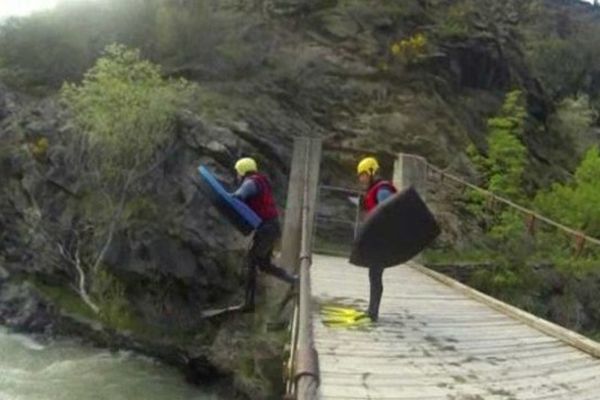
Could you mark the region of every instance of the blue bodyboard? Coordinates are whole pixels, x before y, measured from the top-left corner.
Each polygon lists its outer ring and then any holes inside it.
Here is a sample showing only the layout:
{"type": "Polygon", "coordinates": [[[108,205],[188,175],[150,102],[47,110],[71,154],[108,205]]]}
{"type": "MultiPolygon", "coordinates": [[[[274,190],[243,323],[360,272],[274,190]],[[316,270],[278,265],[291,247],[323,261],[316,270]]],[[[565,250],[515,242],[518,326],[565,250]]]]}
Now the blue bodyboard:
{"type": "Polygon", "coordinates": [[[198,169],[202,183],[201,187],[211,202],[229,222],[233,224],[242,234],[247,235],[251,233],[261,225],[262,219],[249,207],[245,203],[234,197],[227,191],[223,187],[219,182],[206,167],[200,166],[198,169]]]}

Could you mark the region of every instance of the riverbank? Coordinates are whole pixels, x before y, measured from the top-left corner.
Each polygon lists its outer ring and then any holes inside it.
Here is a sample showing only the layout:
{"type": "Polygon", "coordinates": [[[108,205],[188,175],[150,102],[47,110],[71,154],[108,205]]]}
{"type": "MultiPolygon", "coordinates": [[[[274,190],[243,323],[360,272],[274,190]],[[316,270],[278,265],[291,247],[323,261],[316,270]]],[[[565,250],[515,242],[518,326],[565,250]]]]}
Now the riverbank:
{"type": "Polygon", "coordinates": [[[0,398],[11,400],[65,400],[92,399],[131,400],[135,399],[154,400],[219,400],[225,398],[184,382],[176,369],[168,367],[150,358],[138,356],[131,352],[120,351],[112,352],[83,345],[75,340],[50,340],[40,341],[31,336],[11,333],[5,328],[0,328],[0,398]]]}
{"type": "Polygon", "coordinates": [[[41,347],[55,342],[64,343],[76,343],[87,348],[123,351],[161,363],[165,369],[167,364],[171,371],[179,371],[179,379],[182,385],[192,384],[228,399],[268,399],[282,392],[283,343],[287,334],[284,323],[273,323],[274,319],[266,316],[268,311],[263,297],[255,314],[228,314],[182,329],[161,330],[154,326],[132,326],[135,331],[113,329],[107,326],[91,313],[81,311],[85,306],[76,295],[55,287],[45,286],[35,281],[11,279],[5,269],[0,266],[0,325],[5,332],[19,332],[26,334],[30,343],[36,340],[41,347]]]}

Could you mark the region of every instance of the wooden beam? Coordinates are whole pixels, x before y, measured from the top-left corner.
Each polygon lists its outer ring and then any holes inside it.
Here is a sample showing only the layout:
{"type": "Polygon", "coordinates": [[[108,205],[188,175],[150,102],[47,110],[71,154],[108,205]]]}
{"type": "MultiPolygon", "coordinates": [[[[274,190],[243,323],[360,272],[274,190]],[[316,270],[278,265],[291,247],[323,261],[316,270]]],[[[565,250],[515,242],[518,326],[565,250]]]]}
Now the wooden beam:
{"type": "Polygon", "coordinates": [[[309,155],[306,182],[308,186],[308,192],[309,210],[308,214],[309,226],[308,224],[309,234],[308,238],[310,243],[312,244],[312,239],[315,228],[315,217],[318,204],[318,200],[320,177],[320,167],[322,155],[322,140],[313,138],[309,140],[309,155]]]}
{"type": "Polygon", "coordinates": [[[288,271],[297,271],[299,267],[299,259],[301,235],[301,220],[303,196],[303,187],[304,171],[307,158],[307,148],[309,143],[307,138],[295,138],[289,179],[282,238],[281,257],[280,265],[288,271]]]}
{"type": "Polygon", "coordinates": [[[309,219],[310,239],[314,228],[314,217],[316,208],[318,191],[322,146],[321,140],[302,137],[294,139],[294,145],[291,169],[289,180],[282,239],[281,266],[290,271],[298,271],[299,264],[301,233],[301,219],[303,203],[303,194],[304,186],[308,184],[309,211],[309,219]]]}

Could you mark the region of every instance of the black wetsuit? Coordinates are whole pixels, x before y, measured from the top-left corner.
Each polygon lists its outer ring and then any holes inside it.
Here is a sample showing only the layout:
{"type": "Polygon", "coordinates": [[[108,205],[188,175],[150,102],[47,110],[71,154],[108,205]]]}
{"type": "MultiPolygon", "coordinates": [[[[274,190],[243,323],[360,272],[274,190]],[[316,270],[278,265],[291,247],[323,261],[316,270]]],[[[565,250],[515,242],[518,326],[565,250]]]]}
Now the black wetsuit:
{"type": "Polygon", "coordinates": [[[254,310],[256,290],[257,269],[276,277],[291,284],[295,283],[296,278],[283,269],[276,266],[272,263],[273,250],[281,235],[281,230],[278,218],[278,213],[273,196],[270,182],[264,175],[257,173],[251,173],[246,176],[234,196],[242,200],[262,218],[263,222],[254,233],[252,244],[247,256],[247,274],[245,310],[254,310]]]}
{"type": "Polygon", "coordinates": [[[370,294],[369,302],[368,313],[370,317],[373,321],[377,321],[378,317],[379,311],[383,290],[382,275],[383,277],[384,268],[376,267],[370,267],[369,270],[370,294]]]}
{"type": "MultiPolygon", "coordinates": [[[[370,292],[368,313],[372,321],[378,321],[379,310],[383,291],[382,275],[383,277],[384,268],[377,266],[371,266],[369,269],[370,292]]],[[[377,179],[372,184],[367,191],[363,203],[364,210],[367,212],[371,212],[383,201],[396,192],[395,187],[389,182],[377,179]]]]}
{"type": "Polygon", "coordinates": [[[276,218],[271,220],[266,221],[255,231],[252,244],[247,256],[247,272],[246,299],[246,307],[253,308],[255,303],[257,268],[260,270],[288,283],[293,284],[296,280],[296,278],[283,269],[274,265],[272,261],[273,252],[275,244],[281,235],[280,221],[276,218]]]}

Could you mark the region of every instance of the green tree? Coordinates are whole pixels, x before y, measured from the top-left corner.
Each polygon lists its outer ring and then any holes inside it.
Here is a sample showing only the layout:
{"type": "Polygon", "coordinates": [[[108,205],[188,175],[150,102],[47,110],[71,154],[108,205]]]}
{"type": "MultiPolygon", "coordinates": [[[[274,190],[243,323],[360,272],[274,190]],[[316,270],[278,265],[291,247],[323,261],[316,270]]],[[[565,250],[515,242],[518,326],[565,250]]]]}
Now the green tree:
{"type": "MultiPolygon", "coordinates": [[[[241,53],[246,64],[250,64],[265,54],[264,44],[243,39],[247,34],[245,27],[259,22],[260,18],[254,12],[236,13],[231,10],[223,11],[226,5],[202,1],[188,2],[165,0],[105,0],[96,2],[83,2],[75,1],[59,2],[55,10],[36,13],[26,17],[13,18],[0,25],[0,79],[6,83],[23,90],[35,93],[45,94],[61,87],[64,81],[77,81],[95,62],[107,45],[117,42],[139,49],[145,57],[173,69],[182,74],[190,70],[194,72],[199,64],[210,66],[224,56],[220,54],[219,48],[223,45],[241,53]]],[[[239,67],[246,74],[246,66],[243,62],[239,67]]]]}
{"type": "Polygon", "coordinates": [[[542,5],[539,9],[538,17],[532,20],[531,27],[525,27],[529,37],[526,42],[527,50],[526,54],[528,62],[533,72],[540,80],[547,91],[555,97],[574,96],[581,92],[591,92],[595,91],[590,85],[596,70],[596,66],[600,61],[600,49],[597,45],[597,39],[600,34],[600,27],[593,18],[575,14],[566,13],[542,5]]]}
{"type": "Polygon", "coordinates": [[[581,230],[592,236],[600,237],[600,179],[600,152],[597,147],[592,147],[587,152],[576,172],[574,181],[567,184],[554,184],[550,190],[537,194],[535,201],[536,207],[543,213],[558,220],[564,224],[581,230]]]}
{"type": "Polygon", "coordinates": [[[486,156],[480,155],[472,145],[467,151],[482,175],[484,180],[483,186],[494,193],[515,200],[520,200],[523,196],[522,182],[526,164],[527,149],[521,141],[524,132],[527,113],[524,98],[521,91],[512,91],[507,94],[503,105],[498,115],[488,120],[488,151],[486,156]]]}
{"type": "Polygon", "coordinates": [[[164,145],[171,135],[176,110],[182,103],[182,95],[189,87],[186,81],[163,80],[159,67],[142,59],[138,50],[130,50],[121,45],[112,45],[107,47],[104,57],[99,59],[94,67],[87,72],[81,84],[64,84],[62,95],[72,113],[74,122],[88,141],[96,150],[91,154],[98,154],[93,161],[107,173],[125,174],[131,179],[135,173],[149,161],[160,146],[164,145]]]}
{"type": "Polygon", "coordinates": [[[439,21],[437,25],[437,31],[440,36],[444,38],[466,38],[472,33],[473,27],[474,16],[476,13],[476,3],[472,1],[461,1],[457,2],[454,2],[446,8],[435,7],[434,11],[437,15],[439,21]]]}
{"type": "MultiPolygon", "coordinates": [[[[174,81],[162,78],[159,67],[141,58],[139,50],[132,50],[120,45],[112,45],[106,48],[105,54],[86,74],[81,84],[65,84],[62,91],[62,98],[70,112],[75,130],[74,141],[77,145],[70,151],[71,157],[86,184],[87,189],[84,194],[84,206],[77,227],[71,227],[77,243],[74,249],[62,248],[61,255],[77,268],[79,279],[79,293],[95,312],[101,312],[106,299],[97,299],[100,307],[96,306],[88,294],[88,288],[94,285],[94,279],[102,277],[101,265],[117,231],[126,225],[128,217],[136,213],[132,209],[148,202],[139,201],[146,196],[147,185],[142,183],[166,158],[176,140],[174,132],[177,109],[183,105],[192,88],[185,80],[174,81]]],[[[118,291],[103,290],[95,293],[121,293],[118,291]]],[[[154,210],[151,203],[145,209],[154,210]]]]}
{"type": "Polygon", "coordinates": [[[551,117],[549,122],[551,130],[559,137],[572,143],[575,149],[577,149],[579,154],[583,154],[591,146],[597,141],[589,130],[598,117],[598,112],[592,106],[588,95],[584,94],[579,95],[565,98],[559,103],[556,113],[551,117]]]}
{"type": "MultiPolygon", "coordinates": [[[[523,189],[523,177],[527,160],[527,149],[521,141],[524,132],[527,115],[524,97],[521,91],[516,90],[506,94],[504,102],[497,115],[488,120],[488,149],[487,154],[481,154],[471,145],[468,150],[468,154],[482,176],[481,186],[492,193],[523,204],[526,200],[523,189]]],[[[503,259],[506,265],[510,265],[513,259],[519,255],[523,255],[523,249],[520,245],[520,240],[523,233],[523,226],[522,217],[510,208],[503,211],[494,208],[491,213],[487,206],[488,200],[484,195],[477,191],[470,191],[467,195],[467,207],[471,214],[479,221],[479,225],[485,230],[486,237],[482,242],[488,246],[488,250],[496,254],[498,259],[503,259]]]]}
{"type": "MultiPolygon", "coordinates": [[[[1,72],[6,83],[16,86],[21,90],[26,89],[44,93],[49,88],[53,89],[60,88],[64,80],[77,79],[90,67],[106,45],[117,40],[118,32],[122,30],[117,28],[117,14],[122,11],[123,4],[102,4],[95,2],[65,2],[58,5],[56,10],[35,13],[27,17],[12,18],[0,26],[0,52],[5,62],[1,72]]],[[[129,20],[129,26],[136,24],[129,20]]]]}

